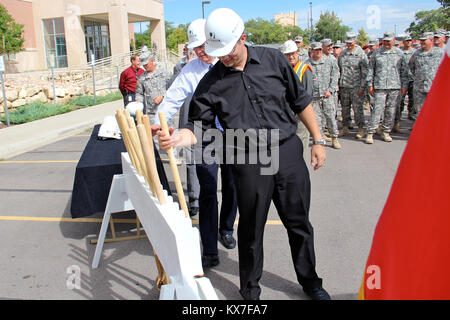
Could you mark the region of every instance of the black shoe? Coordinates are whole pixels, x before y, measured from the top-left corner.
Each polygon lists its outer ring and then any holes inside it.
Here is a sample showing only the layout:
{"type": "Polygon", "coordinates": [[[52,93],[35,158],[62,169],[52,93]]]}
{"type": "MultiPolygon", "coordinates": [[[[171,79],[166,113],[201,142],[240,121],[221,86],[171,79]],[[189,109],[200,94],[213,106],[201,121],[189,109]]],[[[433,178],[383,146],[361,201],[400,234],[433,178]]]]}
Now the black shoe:
{"type": "Polygon", "coordinates": [[[307,289],[303,289],[304,292],[313,300],[331,300],[331,298],[324,288],[322,287],[315,287],[317,288],[307,289]]]}
{"type": "Polygon", "coordinates": [[[208,268],[213,267],[218,265],[220,261],[218,255],[203,255],[202,258],[202,267],[204,268],[208,268]]]}
{"type": "Polygon", "coordinates": [[[199,207],[192,207],[189,209],[189,213],[190,217],[192,217],[196,216],[199,212],[199,207]]]}
{"type": "Polygon", "coordinates": [[[219,233],[219,241],[222,245],[228,249],[231,249],[235,248],[236,244],[236,241],[232,235],[233,234],[223,234],[223,235],[219,233]]]}

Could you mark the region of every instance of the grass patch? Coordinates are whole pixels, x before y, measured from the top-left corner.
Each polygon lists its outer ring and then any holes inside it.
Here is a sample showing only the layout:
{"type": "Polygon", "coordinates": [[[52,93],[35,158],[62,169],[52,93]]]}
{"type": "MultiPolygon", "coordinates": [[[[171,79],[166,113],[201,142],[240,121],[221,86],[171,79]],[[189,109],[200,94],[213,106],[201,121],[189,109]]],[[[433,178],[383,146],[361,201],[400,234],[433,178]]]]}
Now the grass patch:
{"type": "Polygon", "coordinates": [[[122,99],[122,94],[119,92],[114,92],[108,94],[104,96],[97,96],[94,104],[94,97],[90,95],[88,96],[83,96],[77,97],[71,100],[68,104],[74,106],[85,107],[105,103],[122,99]]]}
{"type": "MultiPolygon", "coordinates": [[[[20,124],[36,120],[41,119],[60,114],[72,111],[75,107],[68,105],[55,105],[47,103],[36,102],[20,107],[10,112],[9,113],[10,124],[20,124]]],[[[6,123],[6,116],[2,116],[0,119],[2,122],[6,123]]]]}
{"type": "MultiPolygon", "coordinates": [[[[34,102],[23,106],[9,112],[9,119],[11,124],[20,124],[49,117],[52,116],[69,112],[81,107],[82,108],[109,102],[122,99],[122,96],[120,92],[114,92],[106,95],[97,97],[94,104],[94,96],[83,96],[77,97],[64,104],[57,103],[56,106],[52,103],[34,102]]],[[[6,115],[0,117],[0,122],[6,123],[6,115]]]]}

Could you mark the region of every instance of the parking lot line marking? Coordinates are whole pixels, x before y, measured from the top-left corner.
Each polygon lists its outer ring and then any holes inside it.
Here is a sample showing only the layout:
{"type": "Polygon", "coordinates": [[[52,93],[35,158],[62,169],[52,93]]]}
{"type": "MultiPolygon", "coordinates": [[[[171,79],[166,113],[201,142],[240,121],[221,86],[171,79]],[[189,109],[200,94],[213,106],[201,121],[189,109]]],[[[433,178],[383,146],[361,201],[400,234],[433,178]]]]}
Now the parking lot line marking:
{"type": "Polygon", "coordinates": [[[0,164],[25,164],[44,163],[78,163],[79,160],[44,160],[26,161],[21,161],[17,160],[19,161],[0,161],[0,164]]]}
{"type": "MultiPolygon", "coordinates": [[[[103,219],[97,218],[70,218],[58,217],[43,217],[21,216],[0,216],[0,221],[24,221],[47,222],[59,222],[82,223],[102,223],[103,219]]],[[[136,219],[121,219],[113,218],[114,223],[136,223],[136,219]]],[[[282,225],[282,222],[278,220],[269,220],[265,223],[268,225],[282,225]]],[[[192,220],[193,225],[198,225],[198,220],[192,220]]],[[[237,225],[239,221],[235,220],[235,225],[237,225]]]]}

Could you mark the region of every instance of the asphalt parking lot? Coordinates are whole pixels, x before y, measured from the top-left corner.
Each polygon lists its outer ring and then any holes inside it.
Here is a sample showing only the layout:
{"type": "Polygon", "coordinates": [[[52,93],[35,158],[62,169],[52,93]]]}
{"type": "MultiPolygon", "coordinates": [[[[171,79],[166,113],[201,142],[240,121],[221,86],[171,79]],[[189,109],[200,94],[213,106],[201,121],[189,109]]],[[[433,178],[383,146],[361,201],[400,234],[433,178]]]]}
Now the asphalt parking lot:
{"type": "MultiPolygon", "coordinates": [[[[91,267],[95,246],[89,241],[98,237],[103,213],[98,213],[83,219],[71,219],[70,204],[76,166],[92,131],[87,131],[0,162],[0,232],[2,236],[0,286],[0,299],[141,299],[156,300],[159,296],[155,281],[157,272],[150,244],[147,239],[130,240],[105,244],[98,270],[91,267]],[[72,288],[70,280],[74,270],[80,270],[80,288],[72,288]]],[[[392,134],[394,142],[384,143],[377,135],[373,146],[354,139],[355,129],[351,135],[340,139],[342,150],[337,150],[327,147],[327,164],[317,172],[311,172],[312,190],[310,218],[314,228],[317,266],[317,272],[324,280],[324,286],[334,299],[356,299],[376,223],[382,210],[409,134],[392,134]]],[[[286,232],[272,205],[265,232],[265,257],[264,272],[260,283],[262,288],[261,299],[288,300],[299,300],[308,299],[297,283],[291,260],[286,232]]],[[[237,249],[227,250],[219,244],[220,265],[205,272],[220,299],[240,299],[238,269],[237,249]]],[[[114,218],[127,219],[128,223],[116,223],[116,231],[119,236],[133,235],[135,231],[134,216],[133,212],[113,214],[114,218]]],[[[184,182],[184,166],[180,167],[180,176],[184,182]]],[[[410,127],[409,121],[404,121],[404,127],[410,127]]],[[[167,168],[169,180],[172,176],[167,168]]]]}

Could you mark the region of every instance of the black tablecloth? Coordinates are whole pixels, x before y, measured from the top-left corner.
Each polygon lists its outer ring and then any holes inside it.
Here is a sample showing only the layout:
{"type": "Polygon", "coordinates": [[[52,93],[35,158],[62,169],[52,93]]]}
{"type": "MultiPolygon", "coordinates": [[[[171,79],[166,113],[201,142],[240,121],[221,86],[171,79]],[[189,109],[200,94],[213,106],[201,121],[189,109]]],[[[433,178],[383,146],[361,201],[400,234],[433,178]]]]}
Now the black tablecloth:
{"type": "MultiPolygon", "coordinates": [[[[75,176],[72,194],[71,209],[71,214],[72,218],[76,218],[88,216],[98,212],[104,212],[107,202],[112,181],[114,174],[122,174],[121,153],[127,151],[122,139],[112,139],[102,140],[98,139],[98,131],[101,125],[96,125],[93,130],[89,141],[85,148],[76,168],[75,176]]],[[[168,181],[159,154],[155,148],[155,154],[158,172],[163,188],[170,192],[168,181]]]]}

